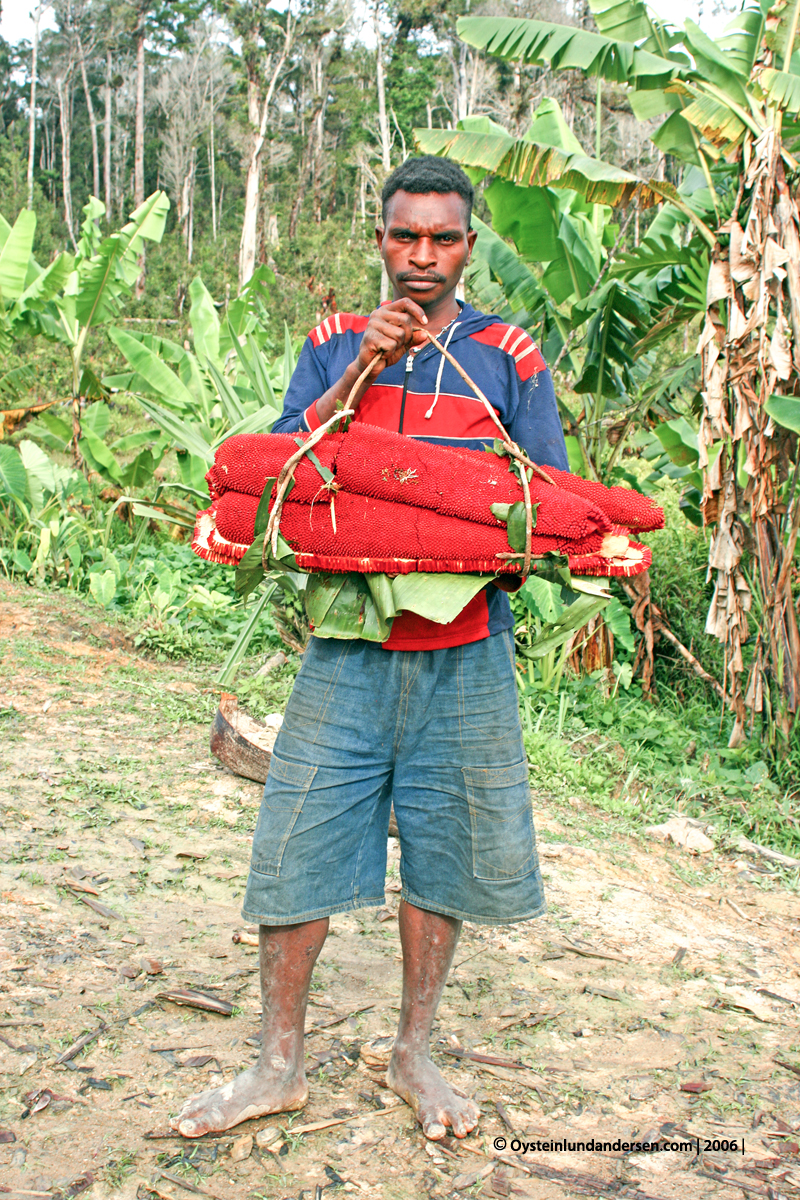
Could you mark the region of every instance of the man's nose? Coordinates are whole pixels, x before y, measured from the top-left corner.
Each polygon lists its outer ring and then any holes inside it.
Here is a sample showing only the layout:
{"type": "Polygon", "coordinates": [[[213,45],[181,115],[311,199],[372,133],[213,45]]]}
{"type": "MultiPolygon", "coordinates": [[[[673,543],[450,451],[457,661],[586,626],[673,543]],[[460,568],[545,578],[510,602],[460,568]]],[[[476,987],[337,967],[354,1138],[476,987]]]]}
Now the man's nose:
{"type": "Polygon", "coordinates": [[[417,240],[414,246],[410,261],[415,266],[419,268],[426,268],[434,265],[437,260],[436,245],[432,238],[421,237],[417,240]]]}

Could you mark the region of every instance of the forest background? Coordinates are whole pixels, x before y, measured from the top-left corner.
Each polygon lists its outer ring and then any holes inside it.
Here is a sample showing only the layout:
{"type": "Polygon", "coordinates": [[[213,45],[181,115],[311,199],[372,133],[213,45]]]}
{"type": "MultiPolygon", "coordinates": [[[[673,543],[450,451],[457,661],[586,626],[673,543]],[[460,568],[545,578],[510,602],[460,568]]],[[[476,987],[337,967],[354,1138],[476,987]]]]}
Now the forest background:
{"type": "MultiPolygon", "coordinates": [[[[698,169],[652,139],[660,121],[634,113],[624,79],[598,81],[585,70],[489,54],[458,34],[459,17],[527,18],[595,33],[596,5],[558,2],[479,5],[405,0],[368,6],[318,0],[278,10],[258,1],[55,0],[33,43],[0,44],[0,199],[5,247],[30,245],[40,271],[76,255],[81,295],[99,295],[92,264],[114,261],[117,281],[71,332],[27,316],[7,291],[0,385],[5,440],[0,448],[0,556],[5,575],[32,585],[70,589],[126,620],[145,653],[203,658],[257,715],[279,708],[287,696],[306,634],[301,581],[286,574],[267,608],[265,592],[243,607],[228,572],[195,559],[185,539],[204,492],[203,465],[218,439],[276,409],[307,330],[336,311],[370,312],[387,288],[373,239],[382,181],[393,166],[449,129],[524,139],[536,121],[541,140],[671,188],[680,204],[698,190],[698,169]],[[288,661],[262,672],[279,648],[288,661]]],[[[609,268],[643,252],[652,224],[667,205],[569,203],[566,227],[584,240],[564,259],[572,280],[566,289],[529,254],[522,281],[521,243],[486,200],[491,175],[463,153],[476,181],[482,252],[465,284],[467,298],[531,329],[553,367],[574,469],[652,492],[667,510],[667,529],[648,538],[654,553],[647,623],[630,590],[617,585],[604,621],[544,655],[530,656],[531,644],[563,616],[564,589],[551,588],[516,603],[520,695],[526,744],[542,787],[588,798],[637,826],[679,811],[712,826],[717,840],[747,837],[789,850],[799,848],[800,737],[793,719],[778,729],[768,710],[740,738],[726,682],[727,644],[704,631],[713,587],[697,477],[702,304],[680,304],[641,354],[642,310],[622,305],[609,268]],[[591,439],[580,428],[588,393],[596,404],[591,439]]],[[[788,584],[796,603],[796,565],[788,584]]]]}

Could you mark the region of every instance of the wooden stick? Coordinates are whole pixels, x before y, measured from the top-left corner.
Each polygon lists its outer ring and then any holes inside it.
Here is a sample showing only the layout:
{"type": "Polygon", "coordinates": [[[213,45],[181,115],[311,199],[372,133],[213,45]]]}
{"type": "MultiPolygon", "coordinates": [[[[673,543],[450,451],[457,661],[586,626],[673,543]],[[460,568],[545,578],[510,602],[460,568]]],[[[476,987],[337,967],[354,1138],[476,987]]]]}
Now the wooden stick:
{"type": "Polygon", "coordinates": [[[486,407],[487,411],[501,434],[507,448],[514,458],[531,468],[540,475],[542,479],[553,486],[557,486],[552,478],[544,471],[527,457],[512,440],[500,421],[494,408],[484,394],[450,352],[431,334],[427,330],[423,330],[429,340],[443,355],[486,407]]]}
{"type": "Polygon", "coordinates": [[[351,405],[359,388],[383,353],[379,351],[356,380],[344,406],[309,436],[300,449],[287,460],[278,476],[276,499],[266,531],[264,543],[265,553],[267,545],[271,543],[272,553],[276,557],[280,517],[287,490],[297,464],[322,438],[331,426],[354,411],[351,405]]]}

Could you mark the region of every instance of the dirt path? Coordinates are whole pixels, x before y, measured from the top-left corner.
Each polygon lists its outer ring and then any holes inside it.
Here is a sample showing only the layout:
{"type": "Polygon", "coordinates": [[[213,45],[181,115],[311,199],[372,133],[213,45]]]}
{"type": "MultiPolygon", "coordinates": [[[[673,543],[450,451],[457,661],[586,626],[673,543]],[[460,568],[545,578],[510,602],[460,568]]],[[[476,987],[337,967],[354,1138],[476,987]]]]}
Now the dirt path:
{"type": "Polygon", "coordinates": [[[207,756],[208,725],[216,702],[208,677],[192,666],[147,662],[87,604],[6,586],[0,593],[0,708],[3,830],[0,851],[0,1074],[0,1198],[139,1197],[295,1198],[351,1194],[383,1200],[417,1197],[624,1197],[630,1200],[800,1196],[800,903],[759,867],[717,853],[703,859],[620,834],[608,814],[535,800],[550,907],[548,918],[502,931],[466,927],[438,1019],[437,1057],[458,1087],[478,1098],[484,1114],[477,1134],[462,1143],[426,1144],[409,1111],[385,1087],[381,1068],[396,1020],[400,977],[397,924],[398,852],[393,842],[385,909],[335,918],[315,976],[307,1045],[311,1098],[304,1113],[249,1122],[231,1134],[190,1144],[168,1133],[168,1117],[190,1093],[227,1078],[257,1055],[258,1001],[255,948],[233,942],[260,788],[230,775],[207,756]],[[633,1142],[660,1138],[694,1148],[659,1152],[518,1151],[516,1142],[633,1142]],[[199,989],[235,1006],[231,1017],[180,1006],[159,996],[174,988],[199,989]],[[85,1033],[92,1039],[61,1063],[56,1062],[85,1033]]]}

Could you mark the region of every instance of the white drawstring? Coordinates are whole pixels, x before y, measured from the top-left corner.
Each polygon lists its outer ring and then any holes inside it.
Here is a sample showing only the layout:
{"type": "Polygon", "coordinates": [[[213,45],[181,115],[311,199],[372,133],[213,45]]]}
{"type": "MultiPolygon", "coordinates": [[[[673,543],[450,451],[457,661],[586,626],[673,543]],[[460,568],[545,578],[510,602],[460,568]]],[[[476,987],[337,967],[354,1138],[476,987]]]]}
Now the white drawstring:
{"type": "MultiPolygon", "coordinates": [[[[435,394],[433,403],[429,409],[425,414],[425,419],[431,418],[438,401],[442,376],[445,360],[444,355],[440,355],[440,361],[436,379],[435,394]]],[[[455,331],[458,327],[459,322],[455,322],[448,332],[447,337],[444,343],[444,347],[446,350],[455,331]]]]}

